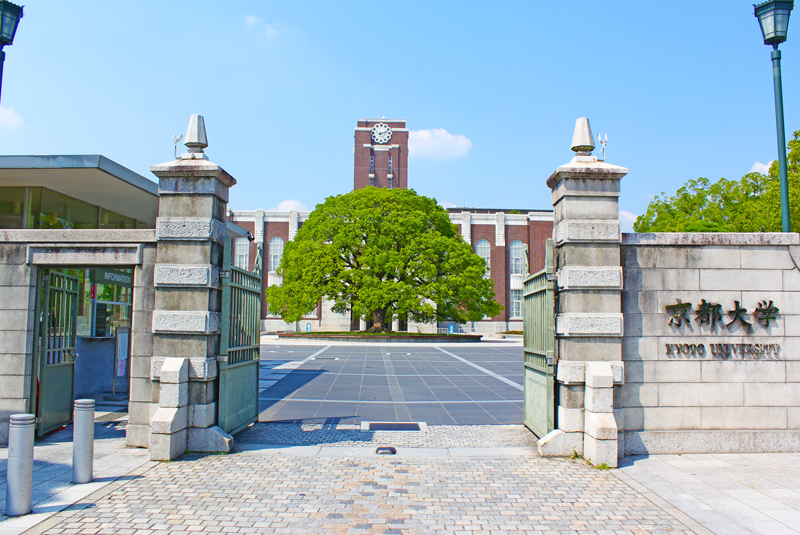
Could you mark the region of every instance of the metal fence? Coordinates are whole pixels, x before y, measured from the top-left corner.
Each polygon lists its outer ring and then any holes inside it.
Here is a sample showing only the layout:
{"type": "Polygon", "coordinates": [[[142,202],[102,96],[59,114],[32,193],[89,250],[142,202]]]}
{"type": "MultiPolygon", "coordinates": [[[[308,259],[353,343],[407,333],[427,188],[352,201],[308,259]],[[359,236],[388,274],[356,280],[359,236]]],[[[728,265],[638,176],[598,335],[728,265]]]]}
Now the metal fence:
{"type": "Polygon", "coordinates": [[[261,296],[261,277],[237,267],[230,267],[230,311],[229,330],[227,340],[228,365],[230,365],[259,359],[260,335],[261,296]]]}
{"type": "Polygon", "coordinates": [[[555,428],[554,406],[553,375],[555,363],[555,295],[553,247],[553,240],[547,239],[545,269],[526,278],[524,282],[524,329],[523,334],[524,356],[524,423],[540,438],[555,428]]]}
{"type": "Polygon", "coordinates": [[[231,265],[230,240],[226,240],[221,278],[222,282],[222,311],[220,341],[219,376],[218,425],[227,432],[234,434],[258,419],[259,366],[260,350],[261,295],[261,276],[231,265]]]}

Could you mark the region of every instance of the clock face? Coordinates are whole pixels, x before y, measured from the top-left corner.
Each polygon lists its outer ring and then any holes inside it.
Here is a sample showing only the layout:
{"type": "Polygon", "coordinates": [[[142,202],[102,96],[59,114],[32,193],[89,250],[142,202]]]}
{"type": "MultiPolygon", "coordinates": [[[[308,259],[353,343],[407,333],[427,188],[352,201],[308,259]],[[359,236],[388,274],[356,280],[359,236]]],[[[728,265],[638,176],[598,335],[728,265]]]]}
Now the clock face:
{"type": "Polygon", "coordinates": [[[377,143],[387,143],[391,139],[392,133],[391,129],[386,123],[380,123],[375,125],[372,129],[371,134],[372,139],[377,143]]]}

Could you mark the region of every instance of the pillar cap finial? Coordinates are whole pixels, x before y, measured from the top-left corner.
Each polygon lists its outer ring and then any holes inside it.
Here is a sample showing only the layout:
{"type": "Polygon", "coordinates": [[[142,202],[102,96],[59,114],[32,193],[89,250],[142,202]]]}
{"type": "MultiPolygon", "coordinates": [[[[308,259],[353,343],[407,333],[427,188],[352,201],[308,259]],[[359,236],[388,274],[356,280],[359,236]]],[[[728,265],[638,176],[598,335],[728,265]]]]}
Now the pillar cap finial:
{"type": "Polygon", "coordinates": [[[589,118],[582,117],[577,119],[573,136],[572,145],[571,149],[579,156],[589,156],[595,147],[593,136],[589,122],[589,118]]]}
{"type": "Polygon", "coordinates": [[[203,116],[198,114],[193,114],[190,119],[185,138],[185,145],[190,153],[183,155],[183,159],[208,159],[202,150],[208,146],[207,134],[203,116]]]}

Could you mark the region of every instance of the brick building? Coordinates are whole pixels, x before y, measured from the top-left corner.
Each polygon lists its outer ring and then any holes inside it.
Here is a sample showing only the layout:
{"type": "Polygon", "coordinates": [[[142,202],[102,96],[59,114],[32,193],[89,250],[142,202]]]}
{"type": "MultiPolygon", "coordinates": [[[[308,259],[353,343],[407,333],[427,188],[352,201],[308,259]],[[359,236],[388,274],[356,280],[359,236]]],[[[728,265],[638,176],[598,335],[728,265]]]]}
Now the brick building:
{"type": "MultiPolygon", "coordinates": [[[[553,234],[553,210],[458,208],[449,208],[450,220],[459,227],[462,237],[487,262],[496,293],[496,300],[505,307],[499,316],[460,326],[467,331],[496,332],[522,329],[522,283],[526,271],[537,272],[544,264],[544,241],[553,234]]],[[[354,161],[354,189],[373,187],[408,188],[408,145],[409,133],[404,120],[373,120],[359,119],[355,128],[354,161]]],[[[232,213],[233,222],[253,233],[255,240],[238,239],[234,246],[236,264],[254,271],[260,265],[264,288],[282,282],[276,272],[286,243],[293,238],[311,212],[292,211],[278,212],[255,210],[232,213]]],[[[264,300],[262,308],[262,326],[267,331],[298,330],[342,331],[363,328],[357,319],[351,323],[351,317],[331,312],[329,304],[324,302],[309,316],[291,326],[270,313],[264,300]]],[[[416,332],[434,332],[437,326],[411,323],[408,330],[416,332]]]]}

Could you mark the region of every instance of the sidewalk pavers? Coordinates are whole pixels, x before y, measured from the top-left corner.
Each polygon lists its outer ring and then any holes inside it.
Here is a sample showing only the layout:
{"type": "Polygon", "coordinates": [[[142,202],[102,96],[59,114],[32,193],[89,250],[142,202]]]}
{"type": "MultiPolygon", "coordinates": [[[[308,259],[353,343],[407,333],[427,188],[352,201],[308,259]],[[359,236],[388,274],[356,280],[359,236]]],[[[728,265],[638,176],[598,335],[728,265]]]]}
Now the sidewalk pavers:
{"type": "Polygon", "coordinates": [[[730,534],[799,535],[800,529],[800,453],[763,453],[759,454],[744,454],[660,455],[628,457],[621,464],[620,473],[636,481],[713,532],[726,535],[730,534]]]}
{"type": "Polygon", "coordinates": [[[94,507],[61,512],[32,533],[125,533],[146,534],[203,532],[208,533],[397,534],[462,533],[478,534],[547,533],[627,534],[692,533],[690,527],[659,507],[610,472],[594,469],[581,460],[545,459],[534,454],[529,433],[519,426],[453,426],[424,433],[411,431],[361,432],[350,427],[339,430],[336,425],[288,429],[289,425],[258,424],[249,430],[250,443],[237,442],[238,452],[228,455],[189,454],[177,461],[160,464],[98,498],[94,507]],[[397,455],[377,455],[374,449],[381,445],[396,445],[397,455]],[[287,437],[283,441],[253,440],[277,435],[287,437]],[[356,432],[365,438],[355,441],[356,432]]]}
{"type": "MultiPolygon", "coordinates": [[[[94,477],[91,483],[77,485],[72,483],[72,425],[68,426],[35,443],[32,497],[32,514],[19,517],[0,516],[0,535],[15,535],[41,523],[67,507],[91,507],[91,502],[86,499],[112,484],[138,477],[135,472],[144,470],[157,464],[150,461],[148,450],[127,448],[125,444],[125,433],[126,415],[105,411],[98,411],[95,426],[94,461],[94,477]],[[118,418],[109,421],[105,418],[118,418]]],[[[4,447],[0,451],[0,491],[3,502],[6,494],[6,472],[8,449],[4,447]]]]}

